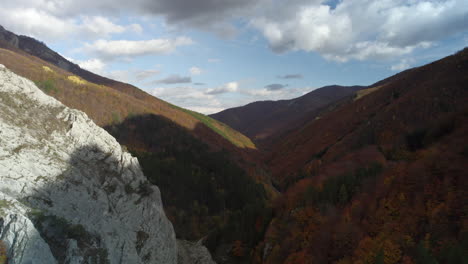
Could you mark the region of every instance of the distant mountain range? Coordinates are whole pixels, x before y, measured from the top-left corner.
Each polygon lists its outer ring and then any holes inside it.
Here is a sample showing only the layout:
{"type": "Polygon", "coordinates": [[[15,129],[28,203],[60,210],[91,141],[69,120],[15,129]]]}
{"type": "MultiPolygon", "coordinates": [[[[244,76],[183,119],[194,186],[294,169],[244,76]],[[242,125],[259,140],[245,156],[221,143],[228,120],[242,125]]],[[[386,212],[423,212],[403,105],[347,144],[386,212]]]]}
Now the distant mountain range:
{"type": "Polygon", "coordinates": [[[246,135],[256,142],[264,141],[273,136],[277,136],[286,131],[291,130],[300,125],[300,121],[306,117],[311,118],[311,112],[318,114],[317,110],[321,109],[346,97],[354,95],[358,91],[366,87],[363,86],[342,86],[334,85],[320,88],[312,91],[300,97],[290,100],[268,101],[260,101],[251,103],[244,106],[228,109],[210,116],[228,125],[246,135]]]}

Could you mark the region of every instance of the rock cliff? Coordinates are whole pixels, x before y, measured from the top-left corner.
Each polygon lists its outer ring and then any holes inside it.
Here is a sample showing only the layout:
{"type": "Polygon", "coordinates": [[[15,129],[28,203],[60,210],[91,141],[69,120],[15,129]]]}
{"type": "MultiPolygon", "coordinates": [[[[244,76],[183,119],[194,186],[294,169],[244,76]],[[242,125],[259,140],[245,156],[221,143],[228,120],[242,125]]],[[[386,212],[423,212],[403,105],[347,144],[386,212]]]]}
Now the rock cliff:
{"type": "Polygon", "coordinates": [[[82,112],[67,108],[56,100],[44,94],[29,80],[19,77],[0,65],[0,238],[6,245],[9,264],[34,263],[157,263],[177,264],[177,244],[172,226],[164,214],[159,189],[148,183],[141,170],[137,159],[125,152],[113,137],[96,125],[82,112]]]}

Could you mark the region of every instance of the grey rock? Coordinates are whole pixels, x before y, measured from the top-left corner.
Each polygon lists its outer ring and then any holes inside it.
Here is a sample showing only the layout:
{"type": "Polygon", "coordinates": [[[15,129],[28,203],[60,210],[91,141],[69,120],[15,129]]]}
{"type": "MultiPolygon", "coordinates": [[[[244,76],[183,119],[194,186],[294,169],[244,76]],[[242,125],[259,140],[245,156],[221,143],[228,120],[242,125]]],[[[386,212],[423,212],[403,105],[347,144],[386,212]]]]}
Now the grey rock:
{"type": "Polygon", "coordinates": [[[67,108],[56,100],[46,95],[31,82],[12,73],[0,65],[0,199],[11,201],[14,205],[0,211],[5,223],[14,228],[2,228],[0,235],[9,248],[8,255],[12,264],[27,263],[86,263],[98,261],[112,263],[156,263],[175,264],[177,260],[177,244],[172,226],[164,214],[159,189],[149,183],[143,174],[137,159],[125,152],[113,137],[92,122],[83,112],[67,108]],[[28,262],[24,256],[37,256],[33,262],[28,262]],[[25,241],[19,244],[14,241],[25,241]]]}
{"type": "Polygon", "coordinates": [[[9,247],[7,252],[8,258],[10,264],[27,263],[48,263],[53,264],[57,263],[47,243],[43,240],[31,221],[26,215],[26,210],[24,206],[16,200],[11,197],[4,195],[0,195],[0,198],[4,205],[6,202],[9,206],[3,206],[1,210],[0,215],[3,219],[3,223],[0,227],[0,239],[6,243],[9,247]]]}
{"type": "Polygon", "coordinates": [[[192,242],[181,240],[177,240],[178,248],[178,264],[216,264],[212,259],[210,254],[207,248],[202,245],[201,242],[192,242]]]}

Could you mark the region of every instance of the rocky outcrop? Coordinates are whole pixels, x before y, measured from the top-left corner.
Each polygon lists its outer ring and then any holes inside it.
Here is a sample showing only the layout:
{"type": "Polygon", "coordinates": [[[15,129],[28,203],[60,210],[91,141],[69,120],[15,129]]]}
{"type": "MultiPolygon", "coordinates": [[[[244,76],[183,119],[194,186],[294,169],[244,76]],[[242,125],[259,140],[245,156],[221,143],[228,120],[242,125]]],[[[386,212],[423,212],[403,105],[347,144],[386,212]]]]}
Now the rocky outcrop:
{"type": "Polygon", "coordinates": [[[0,41],[3,41],[8,43],[17,48],[19,48],[19,41],[18,36],[17,36],[13,33],[9,31],[8,31],[1,26],[0,27],[0,41]]]}
{"type": "Polygon", "coordinates": [[[0,65],[0,239],[7,245],[9,264],[33,263],[177,263],[177,244],[172,226],[163,212],[159,189],[148,182],[141,171],[138,160],[123,150],[113,137],[96,125],[82,112],[70,109],[43,93],[30,81],[15,75],[0,65]]]}
{"type": "Polygon", "coordinates": [[[67,71],[74,72],[81,70],[79,66],[69,61],[59,54],[46,46],[44,43],[30,37],[21,35],[17,35],[11,32],[0,26],[0,40],[9,44],[14,47],[22,50],[34,56],[36,56],[57,66],[67,71]]]}
{"type": "Polygon", "coordinates": [[[177,240],[178,248],[178,264],[217,264],[213,260],[207,248],[202,245],[201,241],[197,242],[192,242],[181,240],[177,240]]]}

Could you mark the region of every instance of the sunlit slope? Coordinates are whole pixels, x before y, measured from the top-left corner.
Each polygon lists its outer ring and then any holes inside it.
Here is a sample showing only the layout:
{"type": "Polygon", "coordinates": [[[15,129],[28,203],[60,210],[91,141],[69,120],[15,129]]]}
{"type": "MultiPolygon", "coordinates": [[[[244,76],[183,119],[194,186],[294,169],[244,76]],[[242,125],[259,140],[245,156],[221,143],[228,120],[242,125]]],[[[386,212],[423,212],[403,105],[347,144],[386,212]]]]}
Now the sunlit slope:
{"type": "Polygon", "coordinates": [[[9,47],[9,49],[0,48],[0,63],[18,74],[34,81],[48,94],[56,98],[70,107],[82,110],[88,114],[98,125],[103,126],[119,123],[129,117],[142,114],[155,114],[166,118],[183,127],[192,131],[196,137],[213,147],[222,148],[255,148],[254,144],[247,137],[225,125],[204,115],[172,105],[130,85],[114,82],[133,89],[120,89],[87,81],[82,78],[19,50],[9,47]]]}

